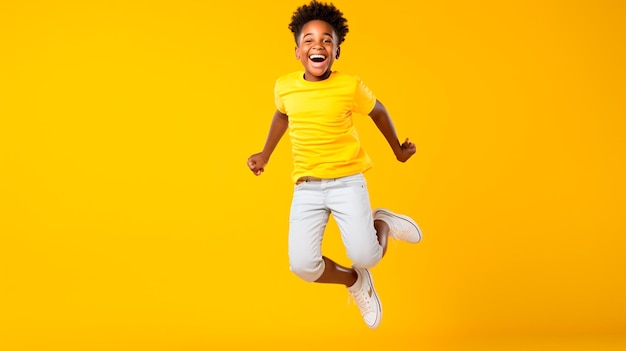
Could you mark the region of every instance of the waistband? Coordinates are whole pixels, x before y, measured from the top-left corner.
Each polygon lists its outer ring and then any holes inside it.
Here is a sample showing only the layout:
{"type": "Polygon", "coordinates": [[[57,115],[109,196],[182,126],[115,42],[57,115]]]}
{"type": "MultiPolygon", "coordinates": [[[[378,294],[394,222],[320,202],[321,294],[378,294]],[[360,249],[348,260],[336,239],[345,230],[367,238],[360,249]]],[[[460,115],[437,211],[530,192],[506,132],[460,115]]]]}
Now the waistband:
{"type": "Polygon", "coordinates": [[[302,176],[304,177],[300,177],[296,182],[296,186],[297,185],[303,182],[312,182],[325,180],[323,178],[319,178],[310,176],[302,176]]]}

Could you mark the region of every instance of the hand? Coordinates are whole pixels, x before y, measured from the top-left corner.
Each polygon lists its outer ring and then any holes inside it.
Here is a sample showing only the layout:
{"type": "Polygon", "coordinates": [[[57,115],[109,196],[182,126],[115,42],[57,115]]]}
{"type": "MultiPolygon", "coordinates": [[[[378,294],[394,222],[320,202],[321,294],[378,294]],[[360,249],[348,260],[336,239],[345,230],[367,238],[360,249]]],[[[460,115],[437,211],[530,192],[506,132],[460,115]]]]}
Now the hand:
{"type": "Polygon", "coordinates": [[[262,156],[262,153],[256,153],[258,154],[254,154],[248,158],[247,163],[248,166],[253,173],[257,176],[261,175],[264,171],[264,168],[268,162],[266,158],[262,156]]]}
{"type": "Polygon", "coordinates": [[[402,162],[406,162],[412,155],[416,153],[416,147],[414,143],[413,143],[407,138],[403,144],[402,142],[399,152],[396,153],[396,157],[398,161],[402,162]]]}

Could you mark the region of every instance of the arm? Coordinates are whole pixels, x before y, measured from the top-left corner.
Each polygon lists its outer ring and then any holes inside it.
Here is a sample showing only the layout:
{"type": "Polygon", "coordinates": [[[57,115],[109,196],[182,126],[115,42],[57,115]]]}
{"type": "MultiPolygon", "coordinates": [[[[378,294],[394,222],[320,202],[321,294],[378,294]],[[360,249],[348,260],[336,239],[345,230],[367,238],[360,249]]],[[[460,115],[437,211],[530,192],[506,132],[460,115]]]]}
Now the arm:
{"type": "Polygon", "coordinates": [[[288,127],[288,116],[277,110],[274,115],[266,141],[265,145],[262,152],[253,155],[248,158],[247,164],[251,171],[256,175],[261,175],[271,156],[275,148],[287,129],[288,127]]]}
{"type": "Polygon", "coordinates": [[[397,160],[401,162],[406,162],[416,151],[416,146],[407,138],[404,143],[400,144],[392,121],[385,107],[377,100],[373,110],[368,114],[372,119],[391,147],[397,160]]]}

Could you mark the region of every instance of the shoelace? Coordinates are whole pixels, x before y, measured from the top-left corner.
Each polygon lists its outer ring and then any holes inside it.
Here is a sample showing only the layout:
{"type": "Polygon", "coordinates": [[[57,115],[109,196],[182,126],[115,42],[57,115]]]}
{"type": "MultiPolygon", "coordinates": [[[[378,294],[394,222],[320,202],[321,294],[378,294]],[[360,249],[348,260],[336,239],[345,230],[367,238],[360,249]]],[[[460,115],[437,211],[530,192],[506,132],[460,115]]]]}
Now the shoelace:
{"type": "Polygon", "coordinates": [[[358,292],[354,294],[350,292],[349,291],[348,298],[348,306],[353,301],[356,303],[359,308],[359,309],[363,315],[367,312],[369,312],[371,308],[370,307],[370,299],[368,299],[366,294],[363,290],[359,290],[358,292]]]}
{"type": "Polygon", "coordinates": [[[412,228],[406,226],[398,225],[393,225],[389,224],[388,223],[391,236],[392,237],[398,240],[403,241],[407,241],[408,238],[412,229],[412,228]]]}

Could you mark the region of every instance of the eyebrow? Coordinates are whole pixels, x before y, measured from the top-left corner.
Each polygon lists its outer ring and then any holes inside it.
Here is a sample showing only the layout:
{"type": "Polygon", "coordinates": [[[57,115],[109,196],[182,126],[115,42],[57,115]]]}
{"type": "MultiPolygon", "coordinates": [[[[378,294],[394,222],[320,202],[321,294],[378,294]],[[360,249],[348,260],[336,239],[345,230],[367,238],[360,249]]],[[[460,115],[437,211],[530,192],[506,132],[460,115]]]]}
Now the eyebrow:
{"type": "MultiPolygon", "coordinates": [[[[304,37],[301,38],[304,38],[310,35],[312,35],[315,33],[308,33],[302,36],[304,37]]],[[[332,34],[327,32],[324,32],[323,35],[326,35],[332,37],[332,34]]]]}

